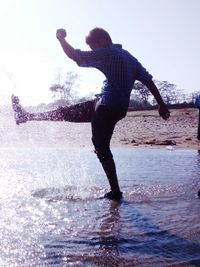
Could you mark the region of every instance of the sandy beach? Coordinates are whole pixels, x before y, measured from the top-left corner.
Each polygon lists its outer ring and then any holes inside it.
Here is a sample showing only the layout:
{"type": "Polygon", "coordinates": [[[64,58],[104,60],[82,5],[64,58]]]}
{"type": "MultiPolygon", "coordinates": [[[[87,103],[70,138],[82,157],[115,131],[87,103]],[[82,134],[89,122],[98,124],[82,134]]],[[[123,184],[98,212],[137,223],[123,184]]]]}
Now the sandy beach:
{"type": "MultiPolygon", "coordinates": [[[[128,112],[127,116],[117,124],[112,138],[111,147],[159,147],[167,147],[193,149],[200,149],[200,143],[197,139],[198,109],[191,108],[187,109],[177,109],[170,110],[171,114],[170,119],[166,121],[161,118],[156,110],[150,111],[140,111],[128,112]]],[[[0,138],[1,146],[15,147],[18,146],[36,146],[59,147],[92,147],[91,138],[91,127],[90,123],[51,122],[44,121],[42,122],[29,122],[18,126],[15,123],[12,110],[10,109],[1,109],[0,114],[0,138]]]]}

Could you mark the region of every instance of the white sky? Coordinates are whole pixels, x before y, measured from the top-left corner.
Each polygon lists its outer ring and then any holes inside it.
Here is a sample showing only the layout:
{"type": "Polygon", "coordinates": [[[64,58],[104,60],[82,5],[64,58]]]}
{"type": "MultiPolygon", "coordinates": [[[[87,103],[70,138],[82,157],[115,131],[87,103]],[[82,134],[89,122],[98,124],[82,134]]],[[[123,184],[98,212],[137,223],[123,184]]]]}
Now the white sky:
{"type": "Polygon", "coordinates": [[[200,4],[200,0],[104,0],[0,0],[0,105],[9,103],[11,94],[16,93],[24,104],[37,104],[51,101],[51,95],[48,89],[54,80],[56,69],[62,69],[63,74],[69,71],[73,71],[81,75],[80,90],[82,95],[87,94],[91,91],[98,93],[104,78],[101,73],[94,69],[80,68],[66,57],[55,37],[56,28],[66,28],[68,35],[68,40],[75,48],[88,49],[85,43],[85,37],[92,28],[97,27],[105,28],[110,34],[114,43],[121,43],[125,49],[129,50],[148,70],[157,80],[166,80],[177,85],[178,88],[183,89],[187,92],[200,91],[200,4]]]}

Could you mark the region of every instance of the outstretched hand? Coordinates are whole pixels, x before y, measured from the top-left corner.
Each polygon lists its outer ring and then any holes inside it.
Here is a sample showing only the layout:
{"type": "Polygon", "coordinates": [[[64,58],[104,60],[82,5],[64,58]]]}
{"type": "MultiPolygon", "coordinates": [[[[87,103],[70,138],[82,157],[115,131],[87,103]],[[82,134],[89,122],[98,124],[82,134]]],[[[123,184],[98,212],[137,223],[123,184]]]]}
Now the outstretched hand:
{"type": "Polygon", "coordinates": [[[67,35],[65,29],[58,29],[56,32],[56,37],[59,41],[59,39],[64,39],[67,35]]]}
{"type": "Polygon", "coordinates": [[[162,104],[159,108],[159,113],[161,117],[165,120],[167,120],[170,116],[170,112],[165,104],[162,104]]]}

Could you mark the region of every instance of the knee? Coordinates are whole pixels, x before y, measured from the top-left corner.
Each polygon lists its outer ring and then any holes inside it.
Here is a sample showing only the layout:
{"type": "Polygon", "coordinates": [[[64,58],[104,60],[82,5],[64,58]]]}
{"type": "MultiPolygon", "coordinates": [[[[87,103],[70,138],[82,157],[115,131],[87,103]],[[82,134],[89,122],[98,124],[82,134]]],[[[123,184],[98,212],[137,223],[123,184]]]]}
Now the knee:
{"type": "Polygon", "coordinates": [[[110,150],[106,152],[104,151],[98,150],[95,148],[94,152],[97,156],[97,157],[101,163],[102,163],[108,160],[113,159],[113,156],[110,150]]]}
{"type": "Polygon", "coordinates": [[[113,156],[110,150],[109,145],[101,144],[97,143],[93,137],[92,140],[95,150],[94,149],[94,153],[98,156],[97,157],[101,163],[108,160],[113,158],[113,156]]]}

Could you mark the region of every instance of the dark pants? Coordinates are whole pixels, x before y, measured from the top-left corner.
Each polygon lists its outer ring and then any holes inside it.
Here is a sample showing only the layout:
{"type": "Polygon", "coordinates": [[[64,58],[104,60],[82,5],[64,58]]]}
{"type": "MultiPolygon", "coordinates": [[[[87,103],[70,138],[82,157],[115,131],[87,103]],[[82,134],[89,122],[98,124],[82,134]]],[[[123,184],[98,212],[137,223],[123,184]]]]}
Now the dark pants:
{"type": "Polygon", "coordinates": [[[76,122],[90,122],[92,121],[92,117],[95,107],[95,100],[91,100],[87,101],[77,104],[67,107],[61,107],[60,109],[63,115],[65,121],[76,122]]]}
{"type": "Polygon", "coordinates": [[[94,145],[97,156],[101,162],[105,161],[113,157],[111,152],[110,149],[110,143],[111,139],[116,123],[125,116],[124,112],[119,108],[108,108],[105,106],[101,105],[94,111],[96,112],[93,113],[91,125],[92,123],[92,141],[94,145]]]}
{"type": "Polygon", "coordinates": [[[125,114],[120,107],[109,108],[105,106],[101,105],[95,108],[95,100],[90,100],[92,101],[88,101],[62,109],[63,116],[66,121],[77,122],[91,122],[92,130],[92,141],[95,148],[95,152],[100,161],[102,162],[108,159],[112,158],[112,154],[110,150],[110,143],[111,139],[116,123],[120,120],[125,117],[125,114]]]}

